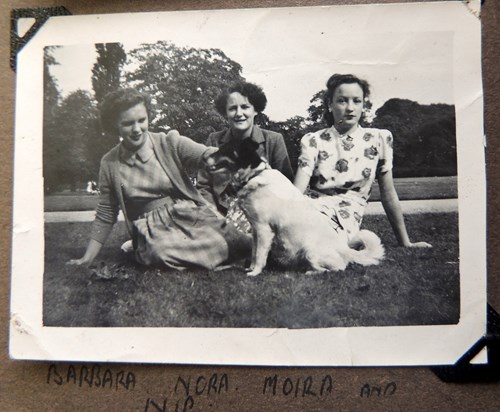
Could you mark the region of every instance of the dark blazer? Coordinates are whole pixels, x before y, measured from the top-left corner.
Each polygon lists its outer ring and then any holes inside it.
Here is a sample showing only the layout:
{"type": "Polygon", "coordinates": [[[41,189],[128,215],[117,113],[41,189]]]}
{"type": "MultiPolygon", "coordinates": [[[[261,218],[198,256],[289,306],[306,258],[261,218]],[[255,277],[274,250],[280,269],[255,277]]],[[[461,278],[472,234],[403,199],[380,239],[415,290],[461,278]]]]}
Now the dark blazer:
{"type": "MultiPolygon", "coordinates": [[[[290,180],[292,181],[294,177],[283,136],[279,133],[259,128],[260,127],[254,125],[250,138],[260,145],[258,151],[259,155],[267,160],[272,168],[278,170],[290,180]]],[[[230,180],[230,176],[226,173],[218,173],[210,174],[204,170],[200,169],[198,176],[198,188],[203,197],[223,212],[227,210],[227,206],[221,198],[221,194],[226,188],[230,180]]],[[[208,146],[219,147],[231,141],[232,136],[229,128],[228,129],[210,134],[205,144],[208,146]]]]}

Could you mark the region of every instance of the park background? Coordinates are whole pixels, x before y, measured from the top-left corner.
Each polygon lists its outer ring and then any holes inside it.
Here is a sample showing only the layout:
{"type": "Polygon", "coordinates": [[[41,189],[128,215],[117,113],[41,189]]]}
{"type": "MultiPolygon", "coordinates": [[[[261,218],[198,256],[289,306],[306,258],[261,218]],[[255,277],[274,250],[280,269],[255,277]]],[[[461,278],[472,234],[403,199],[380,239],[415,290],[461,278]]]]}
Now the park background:
{"type": "MultiPolygon", "coordinates": [[[[226,125],[225,119],[215,110],[214,100],[224,87],[236,81],[258,79],[259,75],[244,76],[244,67],[220,49],[179,46],[169,41],[159,41],[152,44],[144,44],[131,48],[119,43],[96,44],[91,46],[49,46],[44,49],[44,99],[43,152],[44,186],[46,194],[84,192],[88,181],[97,181],[100,158],[119,141],[102,133],[98,116],[98,105],[107,93],[119,87],[132,86],[152,96],[155,115],[150,121],[150,129],[154,131],[174,129],[198,142],[204,143],[210,133],[223,129],[226,125]],[[86,76],[80,71],[86,68],[86,76]]],[[[437,101],[427,104],[407,98],[401,98],[398,89],[384,90],[383,96],[392,96],[383,101],[376,97],[383,87],[375,83],[378,87],[372,94],[378,107],[369,101],[363,125],[391,130],[395,138],[394,173],[395,178],[448,177],[457,174],[454,105],[437,101]]],[[[317,81],[307,88],[292,82],[284,89],[285,99],[280,98],[280,107],[273,109],[271,97],[267,92],[272,115],[262,113],[257,116],[256,123],[263,128],[280,132],[284,137],[292,164],[295,169],[300,148],[300,139],[306,133],[326,127],[322,117],[322,87],[312,92],[302,104],[302,113],[296,97],[290,100],[290,91],[298,91],[291,96],[307,93],[317,81]],[[290,115],[290,110],[299,110],[298,114],[290,115]]],[[[426,196],[454,196],[453,179],[433,180],[446,183],[440,189],[448,187],[450,191],[426,196]]],[[[430,74],[420,73],[422,85],[413,85],[413,91],[427,90],[430,74]]],[[[445,98],[441,91],[434,96],[428,96],[426,100],[445,98]]],[[[287,78],[287,72],[283,71],[272,78],[287,78]]],[[[260,84],[270,82],[261,77],[260,84]]],[[[449,88],[442,80],[439,86],[449,88]]],[[[451,83],[451,71],[446,83],[451,83]]],[[[403,88],[402,95],[409,92],[403,88]]],[[[386,76],[394,76],[389,71],[386,76]]]]}
{"type": "Polygon", "coordinates": [[[47,46],[44,50],[43,168],[46,218],[45,233],[44,325],[60,326],[291,327],[291,328],[447,324],[458,323],[460,312],[458,253],[457,174],[455,118],[449,33],[439,37],[423,32],[402,35],[402,39],[394,41],[390,35],[360,36],[354,43],[364,47],[343,49],[343,62],[336,58],[318,63],[315,58],[300,63],[287,62],[287,54],[295,55],[297,47],[283,51],[278,62],[268,60],[270,52],[250,53],[260,64],[239,54],[242,64],[221,48],[187,46],[164,40],[142,44],[104,43],[85,45],[47,46]],[[262,85],[268,97],[268,108],[255,119],[261,127],[279,132],[283,135],[294,169],[297,163],[302,135],[324,128],[322,98],[324,84],[331,73],[352,70],[354,61],[356,68],[352,72],[372,83],[372,100],[367,102],[363,125],[392,130],[395,139],[394,172],[398,193],[404,204],[408,228],[413,239],[427,241],[435,245],[432,250],[409,251],[398,248],[379,203],[379,192],[375,186],[363,225],[380,236],[387,249],[387,258],[381,266],[366,268],[354,264],[341,274],[305,277],[299,268],[270,267],[257,279],[250,279],[238,268],[217,272],[193,270],[180,273],[154,268],[142,268],[120,252],[119,247],[128,237],[123,222],[119,222],[95,264],[90,269],[67,267],[65,261],[83,254],[98,197],[86,192],[89,181],[97,181],[100,158],[119,141],[103,133],[98,119],[98,107],[105,94],[120,87],[132,86],[151,95],[155,114],[150,121],[150,131],[174,129],[198,142],[205,142],[209,134],[226,127],[226,120],[215,110],[214,99],[227,85],[244,79],[262,85]],[[385,47],[387,51],[380,65],[375,65],[377,52],[385,47]],[[367,60],[360,59],[365,51],[367,60]]]}

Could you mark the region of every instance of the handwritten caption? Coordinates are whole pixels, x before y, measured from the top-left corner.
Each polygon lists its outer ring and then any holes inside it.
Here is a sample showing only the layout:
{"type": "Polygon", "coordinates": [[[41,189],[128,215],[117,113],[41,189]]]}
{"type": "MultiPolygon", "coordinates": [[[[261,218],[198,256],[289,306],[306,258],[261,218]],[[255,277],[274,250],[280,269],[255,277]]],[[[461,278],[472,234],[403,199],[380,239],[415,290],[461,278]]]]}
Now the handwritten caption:
{"type": "MultiPolygon", "coordinates": [[[[209,375],[187,376],[178,376],[173,387],[167,388],[167,393],[174,393],[171,397],[161,396],[157,397],[151,396],[144,401],[144,412],[166,412],[170,411],[181,412],[192,410],[200,397],[211,400],[222,397],[239,390],[237,383],[233,382],[227,373],[214,373],[209,375]]],[[[118,391],[133,391],[138,385],[137,378],[133,372],[111,367],[105,367],[98,364],[90,365],[63,365],[51,364],[48,368],[46,383],[50,385],[61,386],[66,385],[118,391]]],[[[329,374],[315,376],[311,375],[295,377],[282,376],[275,374],[263,376],[261,384],[255,395],[271,398],[283,397],[288,398],[306,398],[325,399],[332,398],[335,393],[335,382],[333,377],[329,374]]],[[[362,385],[352,394],[358,397],[369,399],[391,397],[397,392],[397,382],[379,383],[370,382],[362,385]]]]}
{"type": "MultiPolygon", "coordinates": [[[[193,409],[199,397],[216,398],[239,390],[238,386],[232,383],[229,375],[224,373],[208,376],[200,375],[196,377],[187,377],[179,376],[174,387],[174,398],[164,397],[160,399],[147,398],[144,408],[144,412],[166,412],[170,411],[185,412],[193,409]]],[[[310,397],[317,399],[326,399],[334,396],[334,380],[331,375],[298,377],[292,378],[275,374],[263,377],[260,395],[267,397],[303,398],[310,397]]],[[[364,383],[357,393],[358,397],[364,398],[387,397],[395,394],[397,387],[395,382],[384,384],[364,383]]],[[[212,406],[211,402],[208,406],[212,406]]]]}
{"type": "Polygon", "coordinates": [[[66,366],[52,364],[48,366],[47,384],[54,384],[59,386],[66,385],[72,385],[81,387],[86,386],[90,388],[96,388],[120,390],[124,390],[128,391],[134,389],[136,384],[136,378],[133,372],[121,370],[115,370],[109,367],[105,368],[98,364],[90,366],[83,365],[79,366],[75,366],[71,364],[66,366]]]}

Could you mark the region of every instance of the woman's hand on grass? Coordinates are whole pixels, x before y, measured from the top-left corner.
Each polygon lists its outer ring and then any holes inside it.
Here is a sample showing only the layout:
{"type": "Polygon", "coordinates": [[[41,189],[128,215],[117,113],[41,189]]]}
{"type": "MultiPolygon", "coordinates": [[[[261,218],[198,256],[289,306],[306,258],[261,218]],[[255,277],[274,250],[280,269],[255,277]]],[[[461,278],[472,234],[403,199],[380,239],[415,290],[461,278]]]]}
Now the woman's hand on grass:
{"type": "Polygon", "coordinates": [[[432,245],[426,242],[422,241],[418,242],[409,242],[408,244],[404,245],[405,247],[414,248],[432,248],[432,245]]]}
{"type": "Polygon", "coordinates": [[[91,262],[88,262],[85,258],[81,258],[79,259],[72,259],[66,262],[66,265],[75,266],[89,266],[91,262]]]}
{"type": "Polygon", "coordinates": [[[101,243],[91,238],[88,245],[85,253],[83,257],[79,259],[72,259],[65,263],[68,265],[83,266],[89,266],[94,260],[102,247],[101,243]]]}

